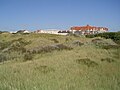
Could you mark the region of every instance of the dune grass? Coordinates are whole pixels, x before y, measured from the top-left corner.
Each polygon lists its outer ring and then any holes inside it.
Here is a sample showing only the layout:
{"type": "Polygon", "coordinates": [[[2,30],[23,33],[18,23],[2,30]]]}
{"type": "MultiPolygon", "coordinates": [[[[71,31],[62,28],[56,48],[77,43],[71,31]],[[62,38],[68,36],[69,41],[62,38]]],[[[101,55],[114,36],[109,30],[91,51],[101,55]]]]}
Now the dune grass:
{"type": "Polygon", "coordinates": [[[20,52],[16,54],[11,54],[12,56],[14,55],[18,55],[18,57],[13,60],[9,60],[4,62],[5,63],[0,62],[0,90],[119,90],[120,88],[120,56],[120,48],[107,49],[101,48],[100,48],[93,43],[92,44],[92,39],[88,39],[83,37],[63,36],[38,34],[34,35],[35,34],[27,35],[9,35],[9,40],[8,39],[4,40],[4,35],[2,36],[4,41],[9,41],[20,38],[22,37],[23,38],[27,41],[31,41],[32,42],[24,47],[28,50],[34,49],[34,48],[43,46],[43,42],[44,42],[44,46],[52,45],[56,45],[56,40],[58,41],[57,44],[62,44],[70,46],[69,45],[73,47],[73,49],[67,50],[66,49],[60,50],[55,50],[51,52],[43,53],[38,53],[34,54],[34,56],[32,60],[24,61],[20,52]],[[85,44],[79,46],[77,46],[72,43],[77,40],[85,44]]]}

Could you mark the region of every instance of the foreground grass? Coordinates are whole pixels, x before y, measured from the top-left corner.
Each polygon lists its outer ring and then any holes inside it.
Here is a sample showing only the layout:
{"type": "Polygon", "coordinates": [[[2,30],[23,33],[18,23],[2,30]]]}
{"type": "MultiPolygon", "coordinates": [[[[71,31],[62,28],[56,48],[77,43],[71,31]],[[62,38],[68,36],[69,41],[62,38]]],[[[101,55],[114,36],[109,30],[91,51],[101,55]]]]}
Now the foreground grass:
{"type": "MultiPolygon", "coordinates": [[[[0,90],[119,90],[120,88],[120,62],[119,57],[120,53],[120,49],[103,49],[98,47],[93,44],[85,43],[87,44],[85,44],[81,46],[76,46],[71,50],[65,50],[49,52],[48,53],[36,54],[33,59],[33,60],[25,62],[21,61],[8,61],[0,64],[0,90]]],[[[58,42],[63,43],[68,43],[75,40],[80,40],[83,42],[89,42],[89,39],[83,38],[74,37],[70,37],[72,41],[66,42],[65,42],[66,38],[65,36],[61,37],[62,36],[55,36],[55,37],[50,36],[46,37],[40,36],[33,36],[33,38],[26,38],[26,40],[33,40],[36,44],[31,44],[25,47],[29,49],[30,49],[29,46],[36,45],[34,46],[38,45],[37,43],[39,42],[35,41],[35,37],[40,38],[36,40],[39,40],[42,37],[50,42],[49,44],[53,44],[55,42],[48,40],[52,37],[52,38],[59,37],[58,42]]]]}

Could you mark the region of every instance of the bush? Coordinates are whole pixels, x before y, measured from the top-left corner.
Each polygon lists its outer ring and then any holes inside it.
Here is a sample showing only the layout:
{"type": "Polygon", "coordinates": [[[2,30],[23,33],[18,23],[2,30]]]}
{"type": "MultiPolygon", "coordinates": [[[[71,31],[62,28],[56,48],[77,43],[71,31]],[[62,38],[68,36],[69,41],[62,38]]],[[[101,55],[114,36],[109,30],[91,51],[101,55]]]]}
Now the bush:
{"type": "Polygon", "coordinates": [[[15,42],[19,43],[18,42],[23,46],[27,45],[31,43],[30,41],[26,41],[25,39],[21,38],[17,39],[13,40],[12,39],[11,44],[13,43],[17,43],[15,42]]]}
{"type": "Polygon", "coordinates": [[[119,49],[120,47],[119,45],[106,45],[101,47],[104,49],[119,49]]]}
{"type": "Polygon", "coordinates": [[[102,37],[106,39],[111,39],[118,44],[120,44],[120,32],[108,32],[106,33],[101,33],[93,35],[86,35],[87,38],[102,37]]]}
{"type": "Polygon", "coordinates": [[[94,43],[98,43],[104,41],[102,39],[96,38],[98,39],[93,39],[92,42],[94,43]]]}
{"type": "Polygon", "coordinates": [[[84,45],[85,44],[79,41],[75,41],[71,44],[78,46],[84,45]]]}
{"type": "Polygon", "coordinates": [[[97,46],[101,47],[104,46],[108,45],[110,44],[102,39],[100,39],[96,38],[98,39],[93,39],[92,42],[93,43],[97,46]]]}
{"type": "Polygon", "coordinates": [[[120,48],[120,45],[116,45],[113,41],[113,43],[106,41],[103,39],[93,39],[92,42],[93,43],[103,49],[116,49],[120,48]]]}
{"type": "Polygon", "coordinates": [[[72,47],[61,44],[58,44],[54,45],[50,45],[43,47],[39,47],[32,49],[34,50],[27,51],[33,54],[42,53],[46,53],[51,52],[55,50],[69,50],[74,49],[72,47]]]}
{"type": "Polygon", "coordinates": [[[83,58],[85,59],[77,59],[76,61],[78,64],[82,64],[87,66],[90,67],[94,67],[98,65],[96,62],[92,61],[88,58],[83,58]]]}
{"type": "Polygon", "coordinates": [[[86,35],[87,38],[94,38],[96,36],[94,35],[86,35]]]}
{"type": "Polygon", "coordinates": [[[32,60],[33,58],[33,54],[29,53],[25,53],[24,57],[24,61],[32,60]]]}
{"type": "Polygon", "coordinates": [[[3,62],[7,60],[7,58],[5,54],[0,54],[0,62],[3,62]]]}
{"type": "Polygon", "coordinates": [[[0,41],[0,50],[2,50],[10,46],[10,42],[6,42],[2,41],[1,43],[0,41]]]}
{"type": "Polygon", "coordinates": [[[55,69],[47,66],[45,65],[41,65],[43,66],[37,66],[33,69],[40,71],[40,72],[45,74],[51,72],[55,71],[55,69]]]}
{"type": "Polygon", "coordinates": [[[56,39],[50,39],[50,40],[55,42],[53,43],[58,43],[60,42],[56,39]]]}
{"type": "Polygon", "coordinates": [[[105,58],[101,59],[102,63],[104,61],[111,63],[116,61],[115,60],[111,58],[105,58]]]}
{"type": "Polygon", "coordinates": [[[61,50],[69,50],[74,49],[72,47],[61,44],[59,44],[55,46],[59,48],[56,49],[61,50]]]}
{"type": "Polygon", "coordinates": [[[9,49],[10,53],[12,51],[20,51],[18,52],[22,51],[20,52],[26,52],[26,50],[23,45],[22,46],[19,42],[15,42],[17,43],[13,43],[10,47],[9,49]]]}
{"type": "Polygon", "coordinates": [[[0,42],[0,50],[7,49],[8,52],[19,51],[17,52],[23,51],[21,52],[26,52],[26,49],[23,47],[29,44],[30,42],[25,41],[23,38],[19,38],[19,39],[6,42],[0,42]]]}

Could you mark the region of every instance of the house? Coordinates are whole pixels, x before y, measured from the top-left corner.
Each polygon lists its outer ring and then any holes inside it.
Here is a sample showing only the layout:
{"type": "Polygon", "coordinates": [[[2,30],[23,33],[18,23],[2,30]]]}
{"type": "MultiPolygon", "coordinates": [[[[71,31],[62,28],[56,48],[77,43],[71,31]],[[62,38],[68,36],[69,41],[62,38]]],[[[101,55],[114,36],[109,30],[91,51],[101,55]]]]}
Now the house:
{"type": "Polygon", "coordinates": [[[100,33],[107,32],[108,30],[108,28],[104,27],[99,27],[87,25],[85,26],[75,26],[70,28],[70,31],[75,34],[77,33],[78,34],[79,33],[81,35],[86,35],[100,33]]]}
{"type": "Polygon", "coordinates": [[[43,33],[54,34],[58,34],[58,30],[50,29],[52,30],[49,29],[47,30],[38,30],[34,32],[37,33],[43,33]]]}
{"type": "Polygon", "coordinates": [[[20,30],[15,33],[31,33],[27,30],[20,30]]]}
{"type": "Polygon", "coordinates": [[[53,34],[62,35],[66,35],[70,32],[67,30],[63,31],[63,30],[52,29],[49,29],[45,30],[38,30],[33,33],[44,33],[53,34]]]}
{"type": "Polygon", "coordinates": [[[62,30],[57,32],[59,33],[57,34],[62,35],[66,35],[70,33],[70,31],[68,30],[63,30],[65,31],[62,30]]]}

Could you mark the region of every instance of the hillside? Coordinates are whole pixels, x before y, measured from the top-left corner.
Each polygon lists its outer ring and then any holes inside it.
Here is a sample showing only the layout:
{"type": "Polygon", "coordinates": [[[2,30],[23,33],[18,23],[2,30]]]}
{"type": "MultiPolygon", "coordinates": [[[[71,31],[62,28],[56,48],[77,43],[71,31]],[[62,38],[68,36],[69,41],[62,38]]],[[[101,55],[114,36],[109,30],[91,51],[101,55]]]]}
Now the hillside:
{"type": "Polygon", "coordinates": [[[75,36],[65,36],[46,34],[10,34],[4,33],[6,34],[0,34],[0,90],[119,90],[120,88],[120,46],[110,39],[106,39],[98,37],[90,38],[75,36]]]}

